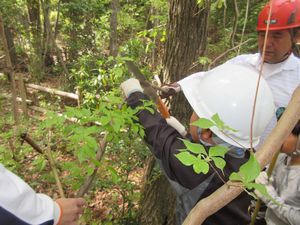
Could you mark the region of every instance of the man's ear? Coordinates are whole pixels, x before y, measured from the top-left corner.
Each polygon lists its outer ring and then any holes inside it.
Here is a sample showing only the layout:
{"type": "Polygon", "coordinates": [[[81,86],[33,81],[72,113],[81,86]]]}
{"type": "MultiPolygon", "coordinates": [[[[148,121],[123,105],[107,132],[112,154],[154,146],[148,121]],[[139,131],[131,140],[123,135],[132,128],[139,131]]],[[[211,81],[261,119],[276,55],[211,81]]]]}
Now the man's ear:
{"type": "Polygon", "coordinates": [[[212,136],[212,131],[209,129],[203,129],[201,134],[201,138],[204,140],[207,140],[211,138],[212,136]]]}
{"type": "Polygon", "coordinates": [[[300,45],[300,29],[299,28],[295,30],[294,38],[293,42],[297,45],[300,45]]]}
{"type": "MultiPolygon", "coordinates": [[[[198,127],[193,125],[190,125],[189,128],[189,132],[191,135],[194,142],[197,143],[199,142],[198,131],[198,127]]],[[[198,120],[199,118],[195,112],[193,112],[192,116],[190,118],[190,124],[198,120]]]]}

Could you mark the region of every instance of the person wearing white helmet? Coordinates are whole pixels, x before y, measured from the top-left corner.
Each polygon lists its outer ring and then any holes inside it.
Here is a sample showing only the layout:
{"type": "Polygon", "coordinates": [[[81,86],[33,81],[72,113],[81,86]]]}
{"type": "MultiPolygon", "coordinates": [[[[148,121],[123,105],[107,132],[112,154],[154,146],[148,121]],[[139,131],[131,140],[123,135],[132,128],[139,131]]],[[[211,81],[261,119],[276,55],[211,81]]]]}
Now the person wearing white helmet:
{"type": "MultiPolygon", "coordinates": [[[[259,53],[253,54],[248,54],[240,55],[227,61],[225,64],[241,65],[249,68],[259,73],[262,63],[263,65],[262,75],[272,90],[276,109],[282,107],[286,107],[295,89],[300,83],[300,61],[293,52],[293,48],[295,48],[300,40],[300,0],[272,0],[267,3],[261,11],[258,17],[257,27],[258,35],[258,43],[259,53]],[[269,13],[271,13],[270,22],[266,47],[264,61],[262,59],[262,54],[267,27],[269,13]]],[[[203,76],[204,72],[198,72],[170,85],[166,85],[162,87],[162,97],[167,97],[175,93],[180,91],[184,88],[190,88],[188,87],[183,87],[191,82],[184,82],[190,79],[195,81],[195,82],[203,76]]],[[[274,116],[262,136],[260,144],[264,141],[276,124],[276,118],[274,116]]],[[[193,120],[197,119],[197,115],[194,113],[191,119],[193,120]]],[[[196,128],[191,127],[192,131],[196,128]]],[[[197,138],[195,134],[193,138],[197,138]]],[[[191,133],[196,133],[195,131],[191,133]]]]}
{"type": "MultiPolygon", "coordinates": [[[[249,157],[249,153],[248,149],[252,144],[256,145],[259,141],[259,137],[274,114],[274,105],[271,90],[262,78],[260,82],[257,100],[258,107],[255,112],[253,135],[253,140],[251,140],[250,132],[252,108],[254,101],[254,92],[251,91],[256,87],[258,79],[258,74],[250,69],[236,65],[227,66],[223,65],[211,71],[198,82],[191,84],[189,91],[185,93],[192,107],[199,116],[208,118],[217,113],[222,121],[227,125],[237,131],[233,132],[229,129],[222,129],[214,128],[203,130],[199,133],[202,145],[205,147],[206,151],[212,146],[221,145],[228,147],[229,151],[225,156],[226,165],[223,171],[210,169],[207,174],[193,172],[193,167],[183,165],[175,155],[179,153],[181,149],[186,148],[182,139],[183,137],[174,127],[170,126],[164,118],[156,111],[153,113],[143,108],[137,113],[138,121],[145,129],[145,140],[167,176],[177,195],[176,220],[176,224],[182,224],[184,220],[190,211],[200,199],[208,196],[225,183],[222,181],[227,181],[230,174],[237,171],[241,165],[248,161],[249,157]]],[[[211,216],[207,218],[203,224],[208,225],[222,224],[225,225],[245,225],[249,223],[250,219],[248,212],[248,208],[250,204],[250,198],[247,193],[242,193],[240,196],[211,216]]],[[[131,78],[121,84],[121,88],[127,99],[127,103],[130,107],[135,108],[143,104],[143,99],[147,99],[138,80],[131,78]]]]}

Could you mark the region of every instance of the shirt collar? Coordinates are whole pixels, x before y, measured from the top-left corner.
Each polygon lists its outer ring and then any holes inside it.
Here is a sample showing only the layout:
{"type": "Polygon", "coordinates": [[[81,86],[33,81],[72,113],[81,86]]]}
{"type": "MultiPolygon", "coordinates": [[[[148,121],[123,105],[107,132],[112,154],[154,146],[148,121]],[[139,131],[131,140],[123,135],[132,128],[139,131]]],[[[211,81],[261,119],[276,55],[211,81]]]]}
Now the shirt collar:
{"type": "MultiPolygon", "coordinates": [[[[280,72],[284,70],[292,70],[296,69],[297,65],[299,62],[299,58],[297,58],[292,52],[289,57],[284,61],[283,61],[282,65],[279,70],[273,72],[280,72]]],[[[260,66],[262,62],[262,59],[260,53],[257,53],[253,55],[255,56],[250,58],[249,57],[248,61],[251,65],[255,67],[258,71],[260,70],[260,66]]]]}

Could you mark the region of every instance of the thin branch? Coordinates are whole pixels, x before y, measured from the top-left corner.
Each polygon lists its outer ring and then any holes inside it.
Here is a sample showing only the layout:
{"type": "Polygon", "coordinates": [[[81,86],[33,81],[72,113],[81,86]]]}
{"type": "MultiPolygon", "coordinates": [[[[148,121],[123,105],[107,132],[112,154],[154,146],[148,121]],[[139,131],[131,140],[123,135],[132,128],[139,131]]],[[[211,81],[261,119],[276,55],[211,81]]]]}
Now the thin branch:
{"type": "MultiPolygon", "coordinates": [[[[77,197],[83,197],[85,193],[89,192],[88,191],[91,187],[92,183],[95,178],[96,175],[99,168],[99,166],[96,166],[94,169],[93,173],[86,179],[84,183],[80,188],[77,194],[77,197]]],[[[105,133],[105,134],[101,142],[100,141],[100,146],[98,150],[96,155],[96,159],[97,161],[101,161],[102,157],[104,154],[106,148],[107,140],[107,133],[105,133]]]]}
{"type": "Polygon", "coordinates": [[[208,69],[209,70],[210,70],[212,65],[213,65],[219,60],[225,56],[231,51],[236,50],[234,49],[238,48],[243,45],[250,41],[252,39],[249,39],[232,48],[227,50],[217,57],[209,64],[208,69]]]}
{"type": "Polygon", "coordinates": [[[56,181],[57,186],[60,194],[61,198],[65,198],[65,195],[63,190],[62,185],[59,178],[58,173],[56,168],[54,159],[51,152],[51,138],[52,134],[51,130],[49,130],[48,135],[48,142],[46,150],[47,157],[51,168],[56,181]]]}
{"type": "MultiPolygon", "coordinates": [[[[265,36],[261,59],[262,61],[260,66],[259,75],[255,92],[255,96],[254,100],[252,113],[251,117],[250,134],[250,148],[252,151],[253,147],[253,129],[255,113],[256,109],[256,105],[258,93],[260,81],[262,76],[262,72],[264,63],[266,46],[269,31],[269,27],[270,23],[271,22],[268,22],[266,28],[265,36]]],[[[270,21],[271,15],[273,2],[271,0],[270,3],[270,7],[269,11],[268,20],[269,21],[270,21]]]]}
{"type": "Polygon", "coordinates": [[[58,189],[61,197],[64,198],[65,198],[65,196],[58,174],[55,163],[55,161],[53,158],[51,151],[51,131],[49,131],[48,136],[48,140],[47,147],[45,152],[31,139],[27,133],[25,133],[21,134],[21,138],[25,141],[35,150],[39,153],[43,155],[46,153],[46,156],[49,163],[52,171],[55,178],[58,189]]]}
{"type": "Polygon", "coordinates": [[[21,139],[22,139],[28,143],[31,147],[39,153],[42,154],[44,154],[43,150],[35,143],[27,133],[24,133],[20,135],[21,139]]]}
{"type": "Polygon", "coordinates": [[[231,47],[232,47],[236,46],[234,44],[234,40],[237,28],[237,24],[239,16],[239,10],[237,5],[237,1],[235,0],[234,1],[234,7],[235,11],[234,22],[230,39],[231,47]]]}
{"type": "Polygon", "coordinates": [[[238,56],[240,53],[241,48],[241,44],[243,40],[244,35],[247,23],[249,10],[250,0],[247,0],[247,2],[245,16],[243,27],[241,37],[240,43],[237,53],[238,56]]]}

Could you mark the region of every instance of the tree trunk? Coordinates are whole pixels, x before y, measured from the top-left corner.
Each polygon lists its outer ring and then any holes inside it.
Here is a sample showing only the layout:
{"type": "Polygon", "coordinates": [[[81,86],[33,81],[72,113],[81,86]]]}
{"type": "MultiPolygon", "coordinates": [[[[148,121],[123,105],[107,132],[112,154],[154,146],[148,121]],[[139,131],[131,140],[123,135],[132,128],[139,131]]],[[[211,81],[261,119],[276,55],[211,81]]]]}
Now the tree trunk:
{"type": "Polygon", "coordinates": [[[16,68],[17,64],[18,64],[16,51],[14,43],[13,35],[11,31],[11,28],[7,26],[4,23],[4,29],[7,43],[8,47],[11,60],[12,65],[14,69],[16,68]]]}
{"type": "MultiPolygon", "coordinates": [[[[169,21],[167,35],[166,51],[163,64],[164,72],[163,70],[164,82],[167,83],[177,81],[194,72],[203,69],[201,65],[197,63],[199,57],[204,55],[206,51],[206,45],[208,29],[208,20],[210,4],[210,0],[205,0],[204,4],[200,9],[195,0],[170,0],[169,21]]],[[[181,94],[174,97],[171,102],[171,106],[172,114],[176,116],[181,121],[188,121],[188,119],[191,114],[191,109],[187,107],[187,103],[183,95],[181,94]]]]}
{"type": "Polygon", "coordinates": [[[155,157],[150,157],[146,165],[146,172],[144,178],[144,186],[142,189],[141,194],[139,214],[138,216],[139,224],[148,225],[171,225],[175,224],[174,212],[175,200],[175,195],[166,177],[159,173],[154,169],[156,162],[155,157]]]}
{"type": "Polygon", "coordinates": [[[41,80],[44,74],[43,73],[43,67],[44,69],[43,61],[42,52],[43,54],[42,37],[42,33],[40,15],[40,7],[39,0],[27,0],[27,4],[29,19],[30,34],[32,35],[31,42],[33,49],[33,54],[31,54],[30,59],[30,68],[31,72],[36,80],[39,81],[41,80]]]}
{"type": "Polygon", "coordinates": [[[54,65],[54,61],[52,51],[53,53],[53,47],[51,44],[51,37],[53,37],[51,24],[50,21],[50,15],[51,11],[50,10],[51,4],[49,0],[41,0],[41,4],[42,8],[44,21],[43,39],[42,46],[43,44],[42,53],[43,59],[43,64],[44,68],[41,69],[44,71],[45,71],[46,67],[49,67],[54,65]]]}
{"type": "Polygon", "coordinates": [[[117,19],[119,8],[119,0],[112,0],[111,3],[111,8],[110,27],[110,39],[109,50],[110,56],[112,56],[116,57],[118,53],[118,32],[117,34],[118,19],[117,19]]]}
{"type": "Polygon", "coordinates": [[[19,123],[19,121],[18,108],[16,99],[17,95],[16,90],[16,85],[14,76],[14,72],[12,63],[9,50],[8,44],[6,38],[3,20],[2,18],[2,14],[0,12],[0,37],[2,40],[3,45],[5,54],[6,65],[10,80],[11,84],[12,98],[12,105],[13,117],[16,125],[20,124],[19,123]]]}
{"type": "MultiPolygon", "coordinates": [[[[164,82],[168,83],[176,81],[181,79],[195,71],[202,69],[200,65],[193,66],[198,61],[198,57],[204,55],[206,48],[206,43],[208,28],[208,21],[210,1],[206,0],[203,8],[198,7],[195,0],[170,0],[169,21],[167,35],[166,51],[163,64],[164,68],[163,74],[164,78],[164,82]]],[[[142,190],[142,196],[140,220],[140,224],[155,225],[174,224],[175,195],[164,175],[156,176],[150,181],[146,183],[146,187],[142,190]]],[[[171,103],[172,114],[182,121],[188,120],[192,110],[187,110],[187,104],[182,94],[175,97],[171,103]]],[[[148,174],[153,174],[153,170],[150,166],[148,170],[152,171],[148,174]]]]}

